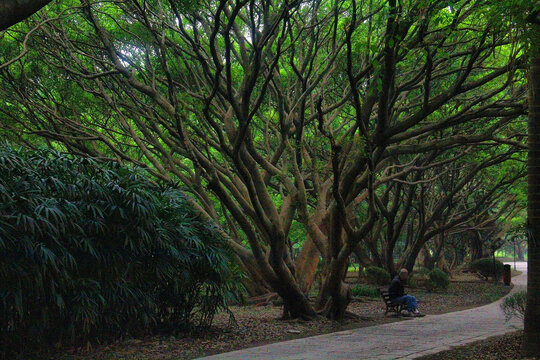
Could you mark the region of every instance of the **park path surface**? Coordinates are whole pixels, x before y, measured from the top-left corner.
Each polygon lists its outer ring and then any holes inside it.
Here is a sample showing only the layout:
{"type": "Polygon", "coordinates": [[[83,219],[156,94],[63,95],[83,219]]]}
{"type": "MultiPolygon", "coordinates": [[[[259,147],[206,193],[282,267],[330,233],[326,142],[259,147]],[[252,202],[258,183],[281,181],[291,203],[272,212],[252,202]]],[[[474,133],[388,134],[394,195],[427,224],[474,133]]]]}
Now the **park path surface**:
{"type": "MultiPolygon", "coordinates": [[[[523,327],[522,321],[516,320],[506,323],[500,307],[502,299],[484,306],[462,311],[438,315],[427,316],[420,318],[322,335],[282,342],[201,358],[205,360],[225,360],[250,359],[259,360],[294,360],[321,359],[335,360],[364,359],[410,359],[446,350],[453,346],[461,345],[489,337],[503,334],[523,327]]],[[[519,262],[516,268],[524,273],[511,279],[514,285],[511,293],[526,287],[527,262],[519,262]]]]}

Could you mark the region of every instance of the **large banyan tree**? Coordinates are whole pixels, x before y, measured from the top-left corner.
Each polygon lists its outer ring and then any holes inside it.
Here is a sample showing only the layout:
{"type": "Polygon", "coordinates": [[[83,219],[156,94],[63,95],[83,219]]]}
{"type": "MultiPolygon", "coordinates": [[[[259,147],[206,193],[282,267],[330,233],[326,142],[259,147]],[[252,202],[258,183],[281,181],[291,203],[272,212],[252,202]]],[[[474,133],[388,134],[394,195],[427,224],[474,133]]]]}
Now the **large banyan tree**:
{"type": "Polygon", "coordinates": [[[345,316],[350,293],[343,281],[353,252],[363,264],[378,264],[393,272],[400,267],[412,268],[427,242],[442,242],[447,231],[496,217],[512,208],[508,188],[524,174],[520,153],[524,148],[524,56],[514,38],[480,15],[490,4],[484,0],[441,1],[317,0],[208,0],[193,4],[171,0],[80,1],[67,1],[4,34],[0,63],[1,98],[0,121],[13,139],[34,147],[38,140],[69,151],[148,167],[157,178],[184,186],[194,198],[200,212],[226,226],[231,247],[252,281],[246,284],[253,294],[271,290],[283,297],[285,316],[311,318],[320,313],[337,320],[345,316]],[[307,299],[319,266],[322,279],[316,304],[307,299]]]}

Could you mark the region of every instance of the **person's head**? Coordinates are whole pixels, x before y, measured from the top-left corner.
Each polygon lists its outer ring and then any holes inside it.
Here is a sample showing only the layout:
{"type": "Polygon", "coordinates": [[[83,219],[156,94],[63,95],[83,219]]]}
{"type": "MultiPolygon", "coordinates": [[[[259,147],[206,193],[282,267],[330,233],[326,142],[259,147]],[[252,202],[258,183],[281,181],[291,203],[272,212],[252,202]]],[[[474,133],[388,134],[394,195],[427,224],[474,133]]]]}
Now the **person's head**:
{"type": "Polygon", "coordinates": [[[407,280],[408,276],[408,270],[404,268],[400,270],[399,274],[399,278],[404,281],[407,280]]]}

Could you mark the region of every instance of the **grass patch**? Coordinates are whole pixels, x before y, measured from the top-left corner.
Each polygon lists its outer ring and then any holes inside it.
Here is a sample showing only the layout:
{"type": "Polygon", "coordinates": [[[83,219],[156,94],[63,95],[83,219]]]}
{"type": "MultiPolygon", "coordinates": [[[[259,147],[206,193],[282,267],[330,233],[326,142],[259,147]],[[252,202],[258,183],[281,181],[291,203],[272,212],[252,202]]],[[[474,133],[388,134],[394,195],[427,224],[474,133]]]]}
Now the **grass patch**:
{"type": "Polygon", "coordinates": [[[478,284],[481,288],[480,292],[483,299],[487,302],[492,302],[497,300],[503,296],[508,292],[508,288],[504,285],[499,283],[495,284],[491,283],[492,284],[478,284]]]}

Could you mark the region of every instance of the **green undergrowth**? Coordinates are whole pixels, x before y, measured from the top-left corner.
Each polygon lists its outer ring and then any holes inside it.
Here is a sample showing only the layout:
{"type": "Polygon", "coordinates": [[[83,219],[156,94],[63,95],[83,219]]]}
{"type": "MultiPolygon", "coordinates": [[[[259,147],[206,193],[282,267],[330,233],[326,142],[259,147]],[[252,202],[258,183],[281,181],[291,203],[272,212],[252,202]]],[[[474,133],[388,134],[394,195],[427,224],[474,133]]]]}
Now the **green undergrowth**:
{"type": "Polygon", "coordinates": [[[236,298],[241,276],[232,264],[232,253],[216,224],[209,222],[194,210],[185,194],[176,189],[157,185],[147,180],[143,170],[88,158],[70,156],[49,150],[27,151],[0,145],[0,358],[17,359],[22,349],[29,352],[95,343],[106,343],[119,338],[137,337],[187,328],[209,326],[218,311],[227,311],[229,302],[236,298]]]}
{"type": "Polygon", "coordinates": [[[362,296],[375,298],[380,296],[378,289],[372,286],[363,284],[359,284],[354,286],[351,288],[351,294],[354,296],[362,296]]]}

